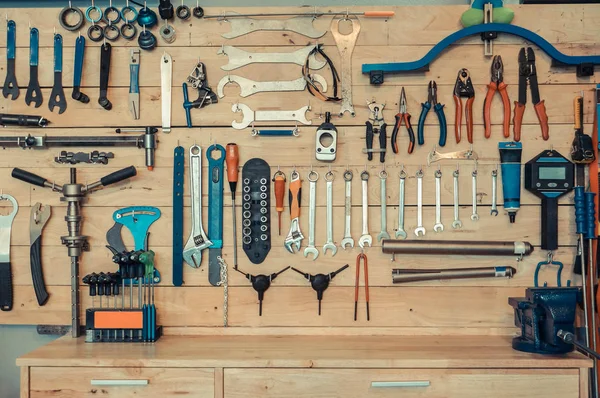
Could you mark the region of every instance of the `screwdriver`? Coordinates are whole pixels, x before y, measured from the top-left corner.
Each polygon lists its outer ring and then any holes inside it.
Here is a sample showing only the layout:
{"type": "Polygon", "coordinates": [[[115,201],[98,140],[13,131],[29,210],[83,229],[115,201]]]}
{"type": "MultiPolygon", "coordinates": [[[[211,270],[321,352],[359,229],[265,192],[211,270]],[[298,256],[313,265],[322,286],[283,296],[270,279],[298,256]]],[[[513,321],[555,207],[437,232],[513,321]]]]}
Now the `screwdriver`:
{"type": "Polygon", "coordinates": [[[276,209],[278,213],[278,220],[279,236],[281,236],[281,226],[282,214],[284,210],[284,206],[285,188],[286,178],[284,173],[279,170],[279,167],[278,170],[275,174],[273,178],[274,185],[274,189],[276,200],[276,209]]]}
{"type": "Polygon", "coordinates": [[[237,239],[236,212],[235,199],[238,180],[239,154],[237,143],[228,143],[226,147],[226,153],[227,175],[231,192],[232,206],[233,234],[234,258],[234,269],[237,269],[238,265],[237,256],[237,239]]]}

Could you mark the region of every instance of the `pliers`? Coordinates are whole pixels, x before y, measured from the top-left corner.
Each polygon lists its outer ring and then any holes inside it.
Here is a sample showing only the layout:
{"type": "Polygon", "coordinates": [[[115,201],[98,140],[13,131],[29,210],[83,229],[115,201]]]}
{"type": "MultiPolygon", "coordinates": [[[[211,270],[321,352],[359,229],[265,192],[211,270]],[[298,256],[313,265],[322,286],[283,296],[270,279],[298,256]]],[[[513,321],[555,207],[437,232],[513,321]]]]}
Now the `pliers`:
{"type": "Polygon", "coordinates": [[[469,143],[473,144],[473,113],[472,111],[475,94],[469,72],[465,67],[459,71],[455,85],[454,92],[454,99],[456,107],[455,118],[455,132],[456,142],[459,143],[461,139],[462,129],[462,98],[467,98],[465,106],[465,116],[467,128],[467,136],[469,143]]]}
{"type": "Polygon", "coordinates": [[[514,137],[515,141],[520,141],[522,121],[527,99],[527,86],[529,82],[531,93],[531,97],[541,128],[543,140],[549,140],[548,116],[547,115],[544,101],[540,99],[535,60],[535,56],[532,48],[521,48],[518,59],[519,61],[519,93],[518,102],[515,100],[514,120],[513,118],[514,128],[514,137]]]}
{"type": "Polygon", "coordinates": [[[391,141],[392,149],[395,154],[399,153],[397,141],[397,137],[403,120],[408,132],[410,142],[408,148],[408,153],[410,154],[413,152],[415,143],[415,137],[413,129],[410,121],[411,115],[407,112],[405,91],[403,86],[401,93],[399,107],[399,113],[395,115],[396,122],[392,132],[391,141]]]}
{"type": "Polygon", "coordinates": [[[424,103],[422,103],[422,110],[419,118],[418,129],[418,141],[419,145],[424,145],[424,126],[425,120],[430,109],[433,108],[438,117],[440,128],[439,146],[444,146],[446,142],[447,130],[446,118],[443,109],[445,105],[437,103],[437,85],[435,81],[430,81],[428,87],[428,100],[424,103]]]}
{"type": "Polygon", "coordinates": [[[373,142],[375,133],[379,135],[380,150],[376,151],[380,153],[380,162],[384,164],[385,160],[387,141],[386,129],[387,125],[384,120],[383,111],[385,104],[376,103],[374,99],[366,102],[370,111],[369,119],[366,123],[366,146],[368,158],[369,161],[373,159],[373,142]]]}
{"type": "Polygon", "coordinates": [[[485,99],[484,104],[484,113],[485,135],[486,138],[490,138],[491,134],[491,104],[495,93],[499,92],[502,100],[504,109],[503,132],[505,138],[510,137],[510,119],[511,107],[509,98],[507,92],[507,86],[503,81],[503,64],[501,56],[494,56],[491,68],[491,79],[485,99]]]}

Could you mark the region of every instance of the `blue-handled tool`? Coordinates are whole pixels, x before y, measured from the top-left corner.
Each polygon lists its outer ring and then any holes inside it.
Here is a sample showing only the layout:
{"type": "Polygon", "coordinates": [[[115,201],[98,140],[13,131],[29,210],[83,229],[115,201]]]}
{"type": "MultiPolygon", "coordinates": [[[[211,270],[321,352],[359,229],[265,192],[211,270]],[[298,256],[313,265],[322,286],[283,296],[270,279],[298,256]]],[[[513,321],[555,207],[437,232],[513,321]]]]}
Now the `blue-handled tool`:
{"type": "Polygon", "coordinates": [[[30,28],[30,78],[25,99],[25,103],[29,106],[33,103],[37,109],[39,107],[43,104],[43,97],[39,82],[38,76],[39,54],[39,30],[36,28],[30,28]]]}
{"type": "Polygon", "coordinates": [[[85,47],[85,39],[83,36],[79,35],[75,43],[74,67],[73,76],[73,87],[72,98],[75,100],[85,104],[89,103],[90,100],[88,96],[80,91],[83,70],[85,47]]]}
{"type": "Polygon", "coordinates": [[[445,105],[437,103],[437,85],[435,81],[430,81],[428,85],[428,98],[426,102],[422,103],[422,110],[419,118],[418,127],[418,141],[419,145],[424,145],[424,124],[429,111],[432,107],[437,115],[440,128],[440,133],[438,145],[442,147],[446,145],[447,131],[447,127],[445,114],[443,109],[445,105]]]}
{"type": "Polygon", "coordinates": [[[299,128],[291,129],[284,129],[266,130],[256,129],[252,128],[252,136],[278,137],[288,136],[295,136],[295,137],[299,136],[299,128]]]}
{"type": "Polygon", "coordinates": [[[117,210],[113,214],[113,220],[117,223],[127,227],[130,231],[134,239],[134,250],[147,250],[147,241],[149,228],[154,222],[160,218],[161,212],[159,208],[147,206],[134,206],[117,210]]]}
{"type": "Polygon", "coordinates": [[[6,68],[7,72],[2,92],[5,99],[11,96],[11,100],[16,100],[19,96],[19,88],[16,77],[15,70],[16,46],[16,22],[10,19],[7,23],[7,64],[6,68]]]}
{"type": "Polygon", "coordinates": [[[508,214],[510,223],[515,223],[516,215],[520,208],[521,171],[522,142],[500,142],[498,146],[500,155],[502,180],[503,200],[505,210],[508,214]]]}
{"type": "Polygon", "coordinates": [[[62,83],[63,55],[63,37],[59,34],[54,34],[54,83],[50,98],[48,105],[51,112],[57,107],[59,108],[59,115],[65,112],[67,108],[67,104],[62,83]]]}
{"type": "Polygon", "coordinates": [[[217,144],[213,144],[207,150],[206,155],[208,162],[208,197],[209,201],[208,208],[208,239],[214,243],[209,249],[209,272],[208,276],[210,284],[217,287],[221,279],[220,271],[221,266],[218,260],[222,256],[223,238],[223,197],[224,175],[224,163],[226,155],[225,147],[217,144]],[[220,152],[219,158],[215,159],[213,155],[214,152],[220,152]]]}
{"type": "Polygon", "coordinates": [[[140,59],[140,50],[136,48],[131,50],[130,71],[129,105],[129,110],[134,120],[140,120],[140,96],[139,81],[140,59]]]}
{"type": "Polygon", "coordinates": [[[177,146],[174,151],[173,186],[173,240],[172,259],[173,273],[172,277],[174,286],[183,286],[183,233],[184,211],[184,179],[185,163],[184,148],[181,146],[177,146]]]}

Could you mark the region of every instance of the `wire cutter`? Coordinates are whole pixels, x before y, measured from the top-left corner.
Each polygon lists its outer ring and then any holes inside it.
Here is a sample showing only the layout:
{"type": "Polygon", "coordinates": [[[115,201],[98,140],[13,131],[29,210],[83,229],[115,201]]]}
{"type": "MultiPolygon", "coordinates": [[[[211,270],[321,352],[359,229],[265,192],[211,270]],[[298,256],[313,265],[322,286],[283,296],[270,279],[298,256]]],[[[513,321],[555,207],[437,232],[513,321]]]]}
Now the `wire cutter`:
{"type": "Polygon", "coordinates": [[[430,81],[428,87],[428,100],[424,103],[422,103],[422,110],[419,118],[418,129],[418,141],[419,145],[424,145],[424,126],[425,120],[430,109],[433,108],[438,117],[440,128],[439,146],[445,146],[447,134],[447,129],[446,118],[443,109],[445,105],[437,103],[437,85],[435,81],[430,81]]]}
{"type": "Polygon", "coordinates": [[[521,48],[518,59],[519,61],[519,91],[518,102],[515,100],[514,120],[513,118],[514,128],[514,137],[515,141],[520,141],[522,121],[527,100],[527,87],[529,82],[531,93],[531,99],[541,126],[542,136],[544,140],[548,140],[549,136],[548,117],[546,113],[545,103],[540,98],[535,61],[535,55],[532,48],[521,48]]]}
{"type": "Polygon", "coordinates": [[[473,144],[473,111],[472,111],[475,94],[469,72],[465,67],[459,71],[455,85],[454,92],[454,99],[456,108],[455,117],[455,132],[456,142],[459,143],[461,139],[462,129],[462,98],[467,98],[465,106],[465,116],[467,128],[467,136],[469,143],[473,144]]]}
{"type": "Polygon", "coordinates": [[[411,115],[407,112],[405,91],[403,86],[401,93],[399,107],[399,113],[395,115],[396,122],[392,132],[391,141],[392,149],[395,154],[399,153],[397,142],[397,137],[403,120],[408,132],[410,142],[408,148],[408,153],[410,154],[413,152],[415,143],[415,137],[413,129],[410,121],[411,115]]]}
{"type": "Polygon", "coordinates": [[[491,68],[491,79],[485,99],[484,104],[484,113],[485,135],[486,138],[490,138],[491,134],[491,104],[495,93],[499,92],[502,100],[504,109],[503,130],[504,137],[507,138],[510,136],[510,119],[511,107],[509,98],[507,92],[507,86],[503,81],[503,64],[501,56],[494,56],[491,68]]]}

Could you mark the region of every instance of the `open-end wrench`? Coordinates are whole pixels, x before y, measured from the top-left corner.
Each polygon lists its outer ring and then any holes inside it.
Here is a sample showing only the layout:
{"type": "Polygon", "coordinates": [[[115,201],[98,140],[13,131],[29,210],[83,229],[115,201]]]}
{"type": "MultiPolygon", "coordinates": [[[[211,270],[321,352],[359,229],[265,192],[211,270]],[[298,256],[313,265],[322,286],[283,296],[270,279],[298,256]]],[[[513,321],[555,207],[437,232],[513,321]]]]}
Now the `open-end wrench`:
{"type": "Polygon", "coordinates": [[[386,182],[388,174],[385,170],[385,165],[384,168],[379,174],[380,179],[381,199],[380,197],[381,216],[381,230],[376,239],[380,242],[384,239],[390,239],[390,236],[387,230],[387,203],[386,182]]]}
{"type": "Polygon", "coordinates": [[[472,210],[471,221],[475,221],[479,220],[479,216],[477,212],[477,173],[478,175],[477,167],[477,163],[475,163],[475,168],[472,173],[472,210]]]}
{"type": "Polygon", "coordinates": [[[202,254],[202,250],[212,246],[212,242],[207,237],[202,224],[202,148],[194,144],[190,149],[190,168],[192,228],[190,236],[184,248],[183,255],[184,261],[193,268],[197,268],[201,266],[202,254]]]}
{"type": "Polygon", "coordinates": [[[339,113],[341,117],[345,112],[349,112],[353,116],[355,116],[355,112],[352,99],[352,55],[361,27],[358,18],[352,18],[346,16],[339,18],[333,18],[330,29],[341,57],[341,95],[342,101],[339,113]],[[344,34],[340,33],[339,24],[343,21],[350,21],[352,25],[352,32],[348,34],[344,34]]]}
{"type": "MultiPolygon", "coordinates": [[[[282,92],[305,91],[307,84],[307,80],[303,77],[290,81],[255,81],[236,75],[226,75],[218,82],[217,91],[219,98],[224,98],[224,87],[230,83],[236,83],[240,88],[240,97],[246,97],[261,92],[282,92]]],[[[322,92],[326,92],[328,87],[327,82],[321,75],[315,74],[310,74],[314,84],[315,83],[321,84],[322,92]]]]}
{"type": "Polygon", "coordinates": [[[454,196],[454,220],[451,226],[455,229],[462,228],[462,223],[459,217],[459,169],[457,165],[457,169],[453,173],[453,182],[454,186],[453,190],[454,196]]]}
{"type": "Polygon", "coordinates": [[[327,62],[316,59],[314,52],[315,45],[310,45],[293,52],[279,53],[251,53],[232,46],[222,46],[216,54],[228,56],[229,60],[228,64],[221,66],[221,70],[229,71],[234,70],[253,63],[290,63],[304,66],[308,57],[309,59],[309,69],[316,70],[323,68],[327,62]]]}
{"type": "Polygon", "coordinates": [[[406,239],[407,234],[404,228],[405,204],[405,180],[407,175],[403,168],[402,169],[399,176],[400,177],[399,190],[399,198],[398,221],[398,227],[394,237],[399,238],[406,239]]]}
{"type": "Polygon", "coordinates": [[[14,101],[18,98],[20,93],[15,71],[16,47],[16,24],[14,20],[9,20],[7,23],[7,54],[6,77],[2,91],[4,98],[12,97],[10,99],[14,101]]]}
{"type": "Polygon", "coordinates": [[[168,53],[164,52],[161,58],[161,99],[162,121],[162,131],[167,134],[171,132],[171,118],[172,78],[172,58],[168,53]]]}
{"type": "Polygon", "coordinates": [[[30,78],[25,99],[25,103],[29,106],[33,103],[36,109],[43,104],[43,97],[39,82],[38,74],[39,56],[39,30],[36,28],[30,28],[30,78]]]}
{"type": "Polygon", "coordinates": [[[437,233],[444,231],[444,226],[441,220],[441,181],[442,173],[440,169],[435,171],[436,194],[436,221],[433,229],[437,233]]]}
{"type": "Polygon", "coordinates": [[[53,113],[54,108],[58,106],[59,112],[57,113],[61,114],[65,112],[67,108],[67,103],[64,92],[62,81],[63,55],[63,37],[59,34],[54,34],[54,83],[48,104],[49,110],[53,113]]]}
{"type": "Polygon", "coordinates": [[[315,171],[311,170],[308,176],[309,186],[309,229],[308,246],[304,250],[304,256],[307,258],[309,254],[313,255],[312,261],[316,260],[319,255],[319,251],[315,246],[315,232],[316,210],[316,183],[320,175],[315,171]]]}
{"type": "Polygon", "coordinates": [[[344,173],[345,187],[345,226],[344,237],[341,242],[341,245],[345,250],[349,245],[350,249],[354,247],[354,241],[351,235],[351,218],[352,204],[351,200],[352,188],[352,182],[353,174],[351,170],[347,169],[344,173]]]}
{"type": "Polygon", "coordinates": [[[0,311],[11,311],[13,304],[12,277],[10,258],[11,232],[13,221],[18,211],[19,207],[17,201],[13,196],[6,194],[0,194],[0,201],[9,201],[12,205],[13,209],[9,214],[0,216],[0,311]]]}
{"type": "Polygon", "coordinates": [[[325,176],[326,184],[326,206],[327,212],[326,219],[327,229],[326,233],[327,237],[327,240],[323,247],[323,253],[326,254],[328,250],[332,250],[332,257],[337,253],[337,247],[333,240],[333,188],[334,174],[330,169],[325,176]]]}
{"type": "Polygon", "coordinates": [[[301,243],[304,237],[301,231],[299,219],[301,211],[301,195],[302,187],[301,189],[302,182],[299,174],[295,169],[291,172],[289,187],[289,201],[290,217],[291,223],[289,232],[284,242],[284,246],[290,253],[294,253],[294,248],[299,251],[301,247],[301,243]]]}
{"type": "Polygon", "coordinates": [[[417,227],[414,232],[417,237],[423,236],[426,234],[426,230],[423,225],[423,173],[422,169],[419,169],[416,174],[417,182],[417,227]]]}
{"type": "Polygon", "coordinates": [[[229,39],[235,38],[256,31],[288,31],[295,32],[304,36],[315,39],[322,37],[326,34],[326,30],[318,30],[312,25],[315,19],[313,15],[300,16],[287,19],[261,19],[233,17],[227,18],[231,14],[223,15],[223,21],[231,23],[231,31],[227,33],[223,33],[222,37],[229,39]]]}
{"type": "Polygon", "coordinates": [[[254,122],[267,121],[273,122],[274,121],[296,121],[303,124],[308,125],[312,124],[312,122],[306,118],[306,113],[310,110],[310,106],[306,106],[294,111],[253,111],[251,108],[244,104],[237,103],[232,105],[232,112],[242,112],[243,118],[241,122],[233,121],[231,126],[236,129],[243,129],[249,126],[254,122]]]}
{"type": "Polygon", "coordinates": [[[371,247],[372,243],[372,238],[369,233],[368,216],[368,184],[369,174],[366,169],[361,173],[362,187],[362,234],[359,240],[359,246],[364,249],[365,245],[371,247]]]}
{"type": "Polygon", "coordinates": [[[497,168],[493,170],[492,171],[492,204],[490,212],[491,215],[496,216],[500,213],[498,212],[497,207],[497,178],[498,172],[497,168]]]}

